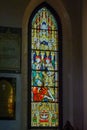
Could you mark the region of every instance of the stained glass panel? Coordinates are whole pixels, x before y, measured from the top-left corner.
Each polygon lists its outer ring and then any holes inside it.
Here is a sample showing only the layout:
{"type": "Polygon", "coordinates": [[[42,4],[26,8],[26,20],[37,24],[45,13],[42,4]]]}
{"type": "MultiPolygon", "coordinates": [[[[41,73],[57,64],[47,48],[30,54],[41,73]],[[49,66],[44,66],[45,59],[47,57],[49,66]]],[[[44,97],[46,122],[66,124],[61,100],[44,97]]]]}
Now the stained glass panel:
{"type": "Polygon", "coordinates": [[[41,86],[42,87],[34,87],[36,86],[32,87],[31,96],[32,94],[31,101],[38,102],[58,102],[58,94],[57,91],[58,93],[58,88],[54,87],[50,87],[49,85],[49,87],[45,87],[41,86]]]}
{"type": "Polygon", "coordinates": [[[32,24],[31,29],[32,29],[31,34],[31,61],[32,59],[31,66],[31,70],[32,68],[31,75],[31,126],[34,127],[58,127],[59,125],[59,72],[59,62],[58,64],[59,59],[59,55],[58,38],[58,26],[55,18],[49,10],[45,6],[37,11],[32,20],[32,24]]]}
{"type": "Polygon", "coordinates": [[[48,30],[39,30],[39,32],[36,32],[36,29],[32,29],[32,49],[36,49],[47,50],[57,50],[58,47],[57,43],[58,37],[57,39],[58,34],[57,31],[52,31],[52,29],[50,35],[48,30]],[[36,34],[38,35],[35,35],[36,34]]]}
{"type": "Polygon", "coordinates": [[[56,21],[54,17],[47,8],[46,9],[45,7],[41,9],[37,12],[32,21],[32,49],[36,49],[47,50],[58,50],[58,43],[57,45],[58,39],[58,31],[57,31],[58,29],[56,21]]]}
{"type": "Polygon", "coordinates": [[[32,117],[31,125],[34,126],[39,126],[37,127],[42,126],[44,127],[45,125],[45,127],[48,126],[50,127],[51,126],[58,126],[59,119],[58,116],[59,116],[58,105],[57,103],[44,103],[41,102],[37,103],[32,103],[31,107],[32,111],[32,115],[31,119],[32,117]]]}
{"type": "Polygon", "coordinates": [[[32,80],[31,84],[32,82],[32,86],[57,86],[58,88],[58,72],[50,71],[32,71],[32,78],[31,76],[32,80]]]}
{"type": "Polygon", "coordinates": [[[47,51],[43,50],[45,51],[42,51],[38,50],[40,51],[33,50],[32,53],[32,69],[35,70],[43,70],[47,71],[52,70],[58,70],[58,62],[57,64],[58,59],[57,54],[58,56],[57,52],[47,51]]]}

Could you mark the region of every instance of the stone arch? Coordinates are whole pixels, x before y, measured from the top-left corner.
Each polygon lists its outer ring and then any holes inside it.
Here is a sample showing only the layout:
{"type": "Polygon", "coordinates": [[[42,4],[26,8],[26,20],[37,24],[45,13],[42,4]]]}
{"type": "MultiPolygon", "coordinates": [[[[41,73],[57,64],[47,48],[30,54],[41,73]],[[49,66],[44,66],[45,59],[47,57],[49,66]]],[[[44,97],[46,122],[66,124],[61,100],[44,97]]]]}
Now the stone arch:
{"type": "Polygon", "coordinates": [[[29,19],[33,11],[37,6],[43,2],[47,2],[58,14],[61,20],[62,27],[63,41],[63,119],[64,125],[67,119],[73,123],[73,96],[72,79],[72,38],[71,29],[71,25],[70,21],[69,16],[61,1],[59,0],[55,0],[55,2],[52,0],[40,0],[34,1],[36,0],[31,0],[26,8],[23,19],[22,30],[22,116],[22,128],[20,129],[25,130],[27,130],[27,103],[28,95],[27,91],[28,81],[28,65],[27,67],[28,57],[28,25],[29,19]]]}

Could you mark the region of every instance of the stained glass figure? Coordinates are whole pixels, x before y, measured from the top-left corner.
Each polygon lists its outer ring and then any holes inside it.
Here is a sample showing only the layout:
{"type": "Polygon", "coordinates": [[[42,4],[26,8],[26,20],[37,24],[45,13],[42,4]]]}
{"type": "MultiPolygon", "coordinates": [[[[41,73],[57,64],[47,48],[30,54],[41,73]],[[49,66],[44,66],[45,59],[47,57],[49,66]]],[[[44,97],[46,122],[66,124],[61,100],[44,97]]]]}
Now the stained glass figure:
{"type": "Polygon", "coordinates": [[[32,59],[31,66],[32,71],[31,74],[31,126],[34,127],[58,127],[59,125],[59,78],[58,59],[59,55],[58,42],[58,25],[55,18],[50,11],[45,7],[43,7],[37,11],[32,20],[31,30],[32,28],[31,35],[31,61],[32,59]]]}

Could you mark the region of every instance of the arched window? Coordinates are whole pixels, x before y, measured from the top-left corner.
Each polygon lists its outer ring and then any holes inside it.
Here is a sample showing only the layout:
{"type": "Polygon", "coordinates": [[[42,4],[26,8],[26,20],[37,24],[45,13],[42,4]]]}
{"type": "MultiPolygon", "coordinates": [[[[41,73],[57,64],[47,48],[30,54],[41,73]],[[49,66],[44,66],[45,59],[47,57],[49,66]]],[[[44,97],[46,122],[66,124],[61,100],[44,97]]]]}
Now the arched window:
{"type": "Polygon", "coordinates": [[[10,78],[0,77],[0,119],[5,120],[10,120],[8,119],[14,120],[15,118],[15,78],[13,79],[14,78],[10,78]]]}
{"type": "Polygon", "coordinates": [[[43,3],[34,10],[29,20],[28,33],[28,85],[28,93],[28,123],[29,127],[34,127],[41,128],[39,127],[48,128],[52,127],[55,128],[61,127],[62,123],[62,75],[62,33],[61,22],[59,17],[56,13],[47,3],[43,3]]]}

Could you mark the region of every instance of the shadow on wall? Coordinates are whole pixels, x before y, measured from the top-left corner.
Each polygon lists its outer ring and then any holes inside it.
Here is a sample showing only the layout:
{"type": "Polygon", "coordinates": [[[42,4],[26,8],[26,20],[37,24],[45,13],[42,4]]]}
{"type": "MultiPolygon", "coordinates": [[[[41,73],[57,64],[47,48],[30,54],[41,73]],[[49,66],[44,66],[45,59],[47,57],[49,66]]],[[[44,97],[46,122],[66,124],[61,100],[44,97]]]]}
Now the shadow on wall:
{"type": "Polygon", "coordinates": [[[74,128],[68,120],[64,126],[63,130],[80,130],[78,128],[74,128]]]}

